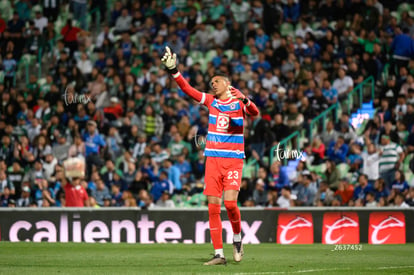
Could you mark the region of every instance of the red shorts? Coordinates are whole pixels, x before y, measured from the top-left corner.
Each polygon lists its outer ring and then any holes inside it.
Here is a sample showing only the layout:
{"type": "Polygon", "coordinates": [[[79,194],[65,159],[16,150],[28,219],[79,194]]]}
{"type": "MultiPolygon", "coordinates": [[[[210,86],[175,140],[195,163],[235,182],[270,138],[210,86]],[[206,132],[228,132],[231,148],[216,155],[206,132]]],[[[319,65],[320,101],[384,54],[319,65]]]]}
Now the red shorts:
{"type": "Polygon", "coordinates": [[[243,159],[228,158],[214,157],[207,157],[206,161],[205,176],[205,189],[203,194],[209,196],[222,197],[223,190],[235,190],[239,191],[240,189],[242,176],[243,164],[243,159]]]}

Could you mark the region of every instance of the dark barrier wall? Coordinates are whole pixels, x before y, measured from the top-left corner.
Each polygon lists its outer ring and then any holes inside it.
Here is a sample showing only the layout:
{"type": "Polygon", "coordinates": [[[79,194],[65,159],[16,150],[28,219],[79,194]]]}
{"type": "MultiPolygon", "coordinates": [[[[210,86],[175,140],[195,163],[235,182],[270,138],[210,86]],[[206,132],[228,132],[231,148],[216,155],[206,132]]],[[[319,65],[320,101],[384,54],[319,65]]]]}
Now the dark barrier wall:
{"type": "MultiPolygon", "coordinates": [[[[0,236],[2,241],[64,242],[161,243],[169,242],[190,243],[210,243],[208,227],[208,210],[153,210],[147,211],[135,209],[69,209],[0,209],[0,236]]],[[[244,243],[256,244],[266,242],[282,243],[286,244],[294,243],[397,243],[414,242],[414,234],[408,234],[414,231],[414,209],[405,210],[392,208],[371,209],[361,208],[296,208],[292,210],[274,209],[250,209],[242,209],[242,230],[244,243]]],[[[232,230],[224,209],[222,213],[223,223],[223,242],[232,243],[232,230]]]]}

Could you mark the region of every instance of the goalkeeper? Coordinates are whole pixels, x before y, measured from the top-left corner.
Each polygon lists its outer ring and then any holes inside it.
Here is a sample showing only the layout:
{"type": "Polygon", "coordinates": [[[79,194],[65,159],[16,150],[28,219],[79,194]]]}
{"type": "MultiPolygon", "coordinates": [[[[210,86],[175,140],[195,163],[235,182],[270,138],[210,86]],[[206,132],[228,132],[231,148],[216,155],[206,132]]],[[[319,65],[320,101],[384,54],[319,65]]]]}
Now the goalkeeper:
{"type": "Polygon", "coordinates": [[[243,159],[245,158],[243,129],[244,125],[244,118],[246,114],[256,116],[259,112],[255,104],[246,97],[238,90],[230,86],[230,80],[225,75],[215,75],[211,80],[210,85],[214,95],[201,92],[191,87],[176,68],[176,56],[167,46],[165,53],[161,60],[169,72],[183,91],[195,100],[209,108],[209,123],[208,132],[204,154],[207,158],[205,172],[205,189],[203,193],[207,196],[209,217],[209,222],[211,238],[215,252],[213,258],[204,264],[213,265],[226,264],[223,249],[221,214],[221,200],[224,190],[224,203],[233,231],[233,257],[236,262],[241,262],[243,254],[243,248],[241,240],[241,220],[240,211],[237,205],[237,200],[240,189],[243,165],[243,159]]]}

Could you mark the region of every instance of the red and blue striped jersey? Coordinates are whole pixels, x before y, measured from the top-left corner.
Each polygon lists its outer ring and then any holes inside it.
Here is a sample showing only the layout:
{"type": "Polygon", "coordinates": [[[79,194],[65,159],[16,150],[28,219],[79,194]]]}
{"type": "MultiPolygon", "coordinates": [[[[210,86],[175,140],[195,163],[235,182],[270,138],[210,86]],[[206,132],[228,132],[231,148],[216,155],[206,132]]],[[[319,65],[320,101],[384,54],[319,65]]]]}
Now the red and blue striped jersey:
{"type": "Polygon", "coordinates": [[[191,87],[178,71],[173,77],[181,89],[187,94],[194,99],[207,107],[209,111],[209,124],[204,155],[210,157],[236,158],[241,159],[245,158],[244,145],[244,118],[246,113],[252,115],[257,115],[259,112],[255,104],[249,100],[247,104],[244,104],[241,100],[234,98],[230,98],[226,101],[222,101],[210,94],[203,93],[191,87]]]}

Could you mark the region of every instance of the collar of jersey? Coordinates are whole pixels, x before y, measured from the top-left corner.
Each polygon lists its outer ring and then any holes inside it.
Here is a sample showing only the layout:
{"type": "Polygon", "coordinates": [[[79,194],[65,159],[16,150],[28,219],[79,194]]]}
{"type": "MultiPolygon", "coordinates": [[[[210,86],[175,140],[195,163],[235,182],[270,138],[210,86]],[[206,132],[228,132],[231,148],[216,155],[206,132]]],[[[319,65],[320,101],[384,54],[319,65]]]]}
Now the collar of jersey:
{"type": "Polygon", "coordinates": [[[224,101],[217,99],[216,99],[218,103],[222,104],[226,104],[231,102],[232,98],[230,96],[229,99],[225,101],[224,101]]]}

